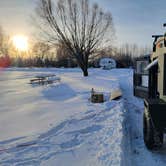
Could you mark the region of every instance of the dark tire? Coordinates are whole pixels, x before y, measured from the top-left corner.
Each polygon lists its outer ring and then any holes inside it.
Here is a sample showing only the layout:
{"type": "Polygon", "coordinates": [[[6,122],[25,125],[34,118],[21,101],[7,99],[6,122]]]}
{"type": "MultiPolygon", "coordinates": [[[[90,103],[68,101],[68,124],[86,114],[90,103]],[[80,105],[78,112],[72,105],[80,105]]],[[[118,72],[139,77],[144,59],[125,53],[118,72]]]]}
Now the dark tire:
{"type": "Polygon", "coordinates": [[[158,149],[162,147],[163,141],[163,132],[159,130],[156,130],[153,125],[152,122],[152,121],[149,116],[148,118],[147,116],[144,112],[143,123],[143,128],[144,142],[146,146],[149,150],[158,149]]]}

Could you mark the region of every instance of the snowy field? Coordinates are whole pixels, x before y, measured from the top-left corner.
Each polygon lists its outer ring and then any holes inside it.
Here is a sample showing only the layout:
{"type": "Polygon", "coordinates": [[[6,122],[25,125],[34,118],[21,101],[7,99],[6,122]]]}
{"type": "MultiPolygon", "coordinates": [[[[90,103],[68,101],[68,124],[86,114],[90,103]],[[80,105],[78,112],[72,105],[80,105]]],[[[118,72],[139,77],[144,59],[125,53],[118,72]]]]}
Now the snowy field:
{"type": "Polygon", "coordinates": [[[164,147],[160,152],[149,152],[145,147],[143,142],[142,129],[143,100],[133,97],[132,90],[132,75],[133,71],[130,69],[116,69],[110,70],[90,69],[89,73],[89,77],[82,77],[82,72],[78,69],[24,69],[13,68],[0,71],[0,124],[0,165],[4,166],[8,166],[12,165],[17,166],[36,166],[40,165],[45,166],[117,166],[164,166],[166,162],[166,151],[164,147]],[[61,81],[51,85],[32,85],[28,82],[37,75],[42,74],[49,74],[55,74],[62,79],[61,81]],[[89,100],[92,88],[99,92],[103,92],[105,97],[106,102],[99,104],[92,104],[89,100]],[[123,92],[122,99],[110,101],[109,96],[112,91],[121,88],[123,92]]]}

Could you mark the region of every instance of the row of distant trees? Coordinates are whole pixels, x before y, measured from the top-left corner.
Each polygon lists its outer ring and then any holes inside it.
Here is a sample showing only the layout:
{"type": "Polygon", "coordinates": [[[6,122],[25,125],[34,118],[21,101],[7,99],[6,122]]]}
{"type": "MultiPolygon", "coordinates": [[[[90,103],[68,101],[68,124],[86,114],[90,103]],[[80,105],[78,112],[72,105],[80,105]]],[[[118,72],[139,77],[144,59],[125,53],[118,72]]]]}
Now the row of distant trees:
{"type": "Polygon", "coordinates": [[[96,3],[92,4],[87,0],[60,0],[56,1],[50,0],[38,0],[35,17],[33,17],[33,21],[40,32],[41,40],[34,42],[28,52],[19,52],[15,49],[11,43],[9,38],[3,32],[2,28],[0,28],[0,53],[1,57],[0,61],[6,57],[6,59],[10,59],[10,63],[12,66],[25,67],[75,67],[77,66],[81,68],[84,76],[88,76],[88,67],[98,67],[98,63],[100,58],[105,57],[109,57],[114,58],[117,62],[119,67],[129,67],[133,65],[134,58],[151,52],[149,48],[140,48],[135,44],[125,44],[119,48],[114,47],[114,43],[115,33],[112,16],[111,12],[106,12],[99,7],[96,3]]]}
{"type": "MultiPolygon", "coordinates": [[[[26,67],[78,67],[77,61],[69,55],[69,53],[66,48],[62,45],[57,45],[54,47],[40,41],[35,43],[34,44],[28,52],[18,52],[11,44],[7,45],[5,40],[5,44],[1,42],[0,51],[0,67],[5,66],[26,67]]],[[[101,58],[108,57],[115,59],[118,65],[118,67],[132,67],[136,58],[140,56],[143,56],[148,54],[151,52],[151,48],[145,47],[146,48],[139,47],[135,44],[128,44],[126,43],[119,48],[113,47],[111,47],[100,50],[93,55],[89,60],[88,68],[89,67],[99,67],[99,62],[101,58]]]]}

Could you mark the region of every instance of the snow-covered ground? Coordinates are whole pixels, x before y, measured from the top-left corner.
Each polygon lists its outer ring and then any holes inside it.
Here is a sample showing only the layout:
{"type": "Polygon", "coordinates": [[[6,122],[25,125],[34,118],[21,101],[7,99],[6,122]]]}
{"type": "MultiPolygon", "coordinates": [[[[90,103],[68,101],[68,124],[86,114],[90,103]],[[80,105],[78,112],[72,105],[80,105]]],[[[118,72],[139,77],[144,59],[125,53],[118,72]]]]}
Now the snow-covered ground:
{"type": "Polygon", "coordinates": [[[124,118],[123,115],[124,108],[122,100],[114,101],[109,101],[109,97],[112,90],[119,88],[119,84],[117,79],[111,76],[111,73],[101,70],[90,70],[90,76],[86,78],[81,76],[82,74],[79,69],[54,69],[50,70],[44,69],[9,69],[0,73],[0,98],[1,96],[0,105],[0,141],[0,165],[57,165],[61,166],[74,165],[120,165],[122,153],[121,143],[123,138],[122,123],[124,118]],[[56,83],[52,85],[44,85],[37,86],[28,84],[30,79],[37,75],[45,73],[50,73],[55,74],[61,78],[61,82],[56,83]],[[92,87],[95,91],[104,92],[106,101],[102,104],[92,104],[89,100],[92,87]]]}
{"type": "Polygon", "coordinates": [[[90,69],[89,77],[82,77],[82,72],[78,69],[24,69],[15,68],[0,71],[0,131],[0,165],[8,166],[13,165],[21,165],[65,166],[143,166],[147,165],[156,166],[164,166],[166,162],[166,152],[164,149],[159,152],[149,152],[145,147],[143,142],[142,129],[143,100],[133,97],[132,90],[132,86],[133,82],[131,69],[116,69],[110,70],[90,69]],[[30,79],[39,74],[47,74],[49,73],[55,74],[62,79],[60,82],[50,85],[37,86],[28,84],[30,79]],[[97,91],[104,93],[106,102],[99,104],[93,104],[89,101],[90,93],[92,88],[97,91]],[[122,99],[110,101],[109,96],[112,91],[121,88],[123,92],[122,99]]]}

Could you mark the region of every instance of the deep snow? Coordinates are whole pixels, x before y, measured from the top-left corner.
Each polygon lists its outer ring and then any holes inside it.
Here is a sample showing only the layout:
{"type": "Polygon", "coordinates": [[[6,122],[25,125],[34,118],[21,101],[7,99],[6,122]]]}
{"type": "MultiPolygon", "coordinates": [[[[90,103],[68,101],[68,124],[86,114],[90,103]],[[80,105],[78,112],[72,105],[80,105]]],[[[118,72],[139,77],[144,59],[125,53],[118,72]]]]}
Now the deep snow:
{"type": "Polygon", "coordinates": [[[0,119],[0,165],[57,165],[61,166],[76,165],[121,165],[121,161],[122,151],[121,144],[123,137],[122,123],[124,118],[124,112],[123,99],[116,101],[109,101],[109,96],[112,90],[119,88],[119,84],[117,79],[111,76],[111,73],[100,69],[90,70],[90,76],[86,78],[81,76],[82,74],[79,69],[21,69],[8,69],[8,70],[1,72],[0,82],[1,92],[0,110],[1,114],[0,119]],[[37,86],[28,84],[30,79],[37,75],[45,73],[51,73],[56,75],[61,78],[61,82],[51,85],[37,86]],[[92,88],[105,94],[105,98],[106,102],[101,104],[93,104],[88,100],[92,88]]]}
{"type": "Polygon", "coordinates": [[[105,166],[109,165],[122,166],[164,166],[166,162],[166,147],[157,152],[151,152],[146,149],[143,140],[142,128],[143,100],[133,96],[133,81],[132,77],[133,73],[132,69],[116,69],[110,70],[90,69],[90,76],[86,78],[82,77],[82,72],[78,69],[39,69],[13,68],[0,72],[0,114],[0,165],[37,165],[52,166],[56,165],[61,166],[89,166],[105,166]],[[29,80],[36,75],[50,73],[55,74],[61,78],[61,82],[53,85],[35,86],[28,84],[29,80]],[[106,102],[102,104],[92,104],[89,100],[91,87],[98,91],[104,92],[105,96],[106,102]],[[123,95],[121,99],[114,101],[108,101],[111,92],[119,87],[123,90],[123,95]]]}

